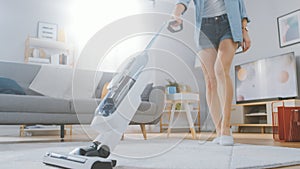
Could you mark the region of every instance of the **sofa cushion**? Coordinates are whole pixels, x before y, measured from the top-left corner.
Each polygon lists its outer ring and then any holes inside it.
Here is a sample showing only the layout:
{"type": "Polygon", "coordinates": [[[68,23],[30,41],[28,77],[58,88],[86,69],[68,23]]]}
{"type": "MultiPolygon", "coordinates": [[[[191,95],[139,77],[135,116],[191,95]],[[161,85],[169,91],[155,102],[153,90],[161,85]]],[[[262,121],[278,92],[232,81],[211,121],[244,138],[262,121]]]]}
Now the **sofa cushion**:
{"type": "Polygon", "coordinates": [[[48,113],[46,112],[53,113],[70,113],[70,104],[69,100],[59,99],[52,98],[43,96],[38,96],[18,95],[14,95],[0,94],[0,111],[15,112],[37,112],[44,113],[42,112],[48,113]]]}
{"type": "Polygon", "coordinates": [[[51,124],[49,125],[58,124],[90,124],[93,118],[93,115],[87,114],[81,114],[81,115],[65,113],[50,113],[30,112],[0,112],[0,124],[14,125],[27,124],[51,124]]]}
{"type": "Polygon", "coordinates": [[[25,93],[23,89],[19,86],[17,82],[11,79],[3,77],[0,77],[0,93],[3,94],[10,94],[25,95],[25,93]]]}
{"type": "Polygon", "coordinates": [[[72,99],[71,102],[71,111],[72,113],[83,114],[94,114],[95,111],[100,102],[100,99],[72,99]]]}

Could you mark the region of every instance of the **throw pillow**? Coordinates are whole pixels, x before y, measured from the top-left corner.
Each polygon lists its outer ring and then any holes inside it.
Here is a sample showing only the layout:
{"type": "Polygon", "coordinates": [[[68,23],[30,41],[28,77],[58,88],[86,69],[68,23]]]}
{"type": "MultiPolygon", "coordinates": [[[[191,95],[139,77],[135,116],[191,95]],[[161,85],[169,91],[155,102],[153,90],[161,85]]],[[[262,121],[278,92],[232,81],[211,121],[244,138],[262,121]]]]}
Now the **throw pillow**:
{"type": "Polygon", "coordinates": [[[71,68],[52,65],[42,65],[41,68],[38,73],[33,80],[28,88],[38,93],[49,97],[67,99],[72,97],[68,95],[68,90],[72,91],[71,90],[72,77],[73,69],[71,68]]]}
{"type": "Polygon", "coordinates": [[[141,95],[141,100],[144,101],[149,101],[149,96],[151,92],[153,84],[154,83],[150,83],[149,85],[148,83],[144,90],[142,94],[141,95]]]}
{"type": "Polygon", "coordinates": [[[20,87],[18,83],[15,81],[11,79],[3,77],[0,77],[0,93],[3,94],[12,94],[21,95],[25,95],[25,93],[22,87],[20,87]]]}

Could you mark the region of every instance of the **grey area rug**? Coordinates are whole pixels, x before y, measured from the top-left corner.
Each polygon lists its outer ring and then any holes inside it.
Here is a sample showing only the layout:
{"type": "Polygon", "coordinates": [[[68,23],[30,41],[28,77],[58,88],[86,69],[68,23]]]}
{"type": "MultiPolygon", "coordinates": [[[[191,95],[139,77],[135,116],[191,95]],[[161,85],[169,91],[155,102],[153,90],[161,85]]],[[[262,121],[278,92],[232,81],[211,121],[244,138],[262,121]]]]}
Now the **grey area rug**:
{"type": "MultiPolygon", "coordinates": [[[[116,169],[225,169],[248,168],[271,168],[296,164],[300,164],[300,149],[266,146],[260,146],[241,144],[236,144],[233,146],[222,146],[216,145],[210,142],[200,142],[195,140],[165,139],[135,140],[133,139],[126,139],[125,141],[121,141],[110,158],[116,159],[118,162],[116,169]]],[[[66,153],[76,147],[89,145],[89,143],[71,143],[58,143],[4,144],[0,144],[0,168],[3,169],[32,169],[53,168],[42,164],[42,158],[45,153],[50,151],[66,153]]]]}

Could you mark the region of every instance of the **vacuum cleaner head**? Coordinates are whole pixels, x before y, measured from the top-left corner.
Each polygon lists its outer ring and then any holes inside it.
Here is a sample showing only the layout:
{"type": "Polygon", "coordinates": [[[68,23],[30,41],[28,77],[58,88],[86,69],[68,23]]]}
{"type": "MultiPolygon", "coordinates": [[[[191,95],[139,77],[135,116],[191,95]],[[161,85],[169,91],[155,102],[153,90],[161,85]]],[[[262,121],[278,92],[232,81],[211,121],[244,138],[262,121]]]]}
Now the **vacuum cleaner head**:
{"type": "Polygon", "coordinates": [[[74,169],[111,169],[116,166],[116,160],[112,160],[99,157],[92,157],[76,155],[65,155],[57,153],[46,153],[43,159],[43,163],[47,165],[54,166],[59,168],[74,169]]]}

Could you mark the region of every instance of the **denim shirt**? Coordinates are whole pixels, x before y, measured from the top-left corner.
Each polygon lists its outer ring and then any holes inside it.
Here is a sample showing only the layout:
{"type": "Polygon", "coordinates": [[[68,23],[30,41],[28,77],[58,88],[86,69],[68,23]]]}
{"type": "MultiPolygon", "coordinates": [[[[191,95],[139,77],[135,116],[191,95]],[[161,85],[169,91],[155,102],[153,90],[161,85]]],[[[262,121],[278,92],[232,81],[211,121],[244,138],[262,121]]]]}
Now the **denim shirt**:
{"type": "MultiPolygon", "coordinates": [[[[242,21],[245,17],[249,23],[249,20],[246,11],[245,7],[244,2],[243,0],[224,0],[230,26],[234,42],[241,42],[243,41],[242,28],[242,21]]],[[[206,0],[193,0],[195,6],[196,22],[196,28],[195,32],[197,36],[195,36],[195,39],[197,43],[197,45],[199,45],[199,41],[200,31],[203,13],[204,5],[204,1],[206,0]]],[[[182,4],[185,6],[185,10],[186,10],[191,0],[178,0],[177,4],[182,4]]]]}

